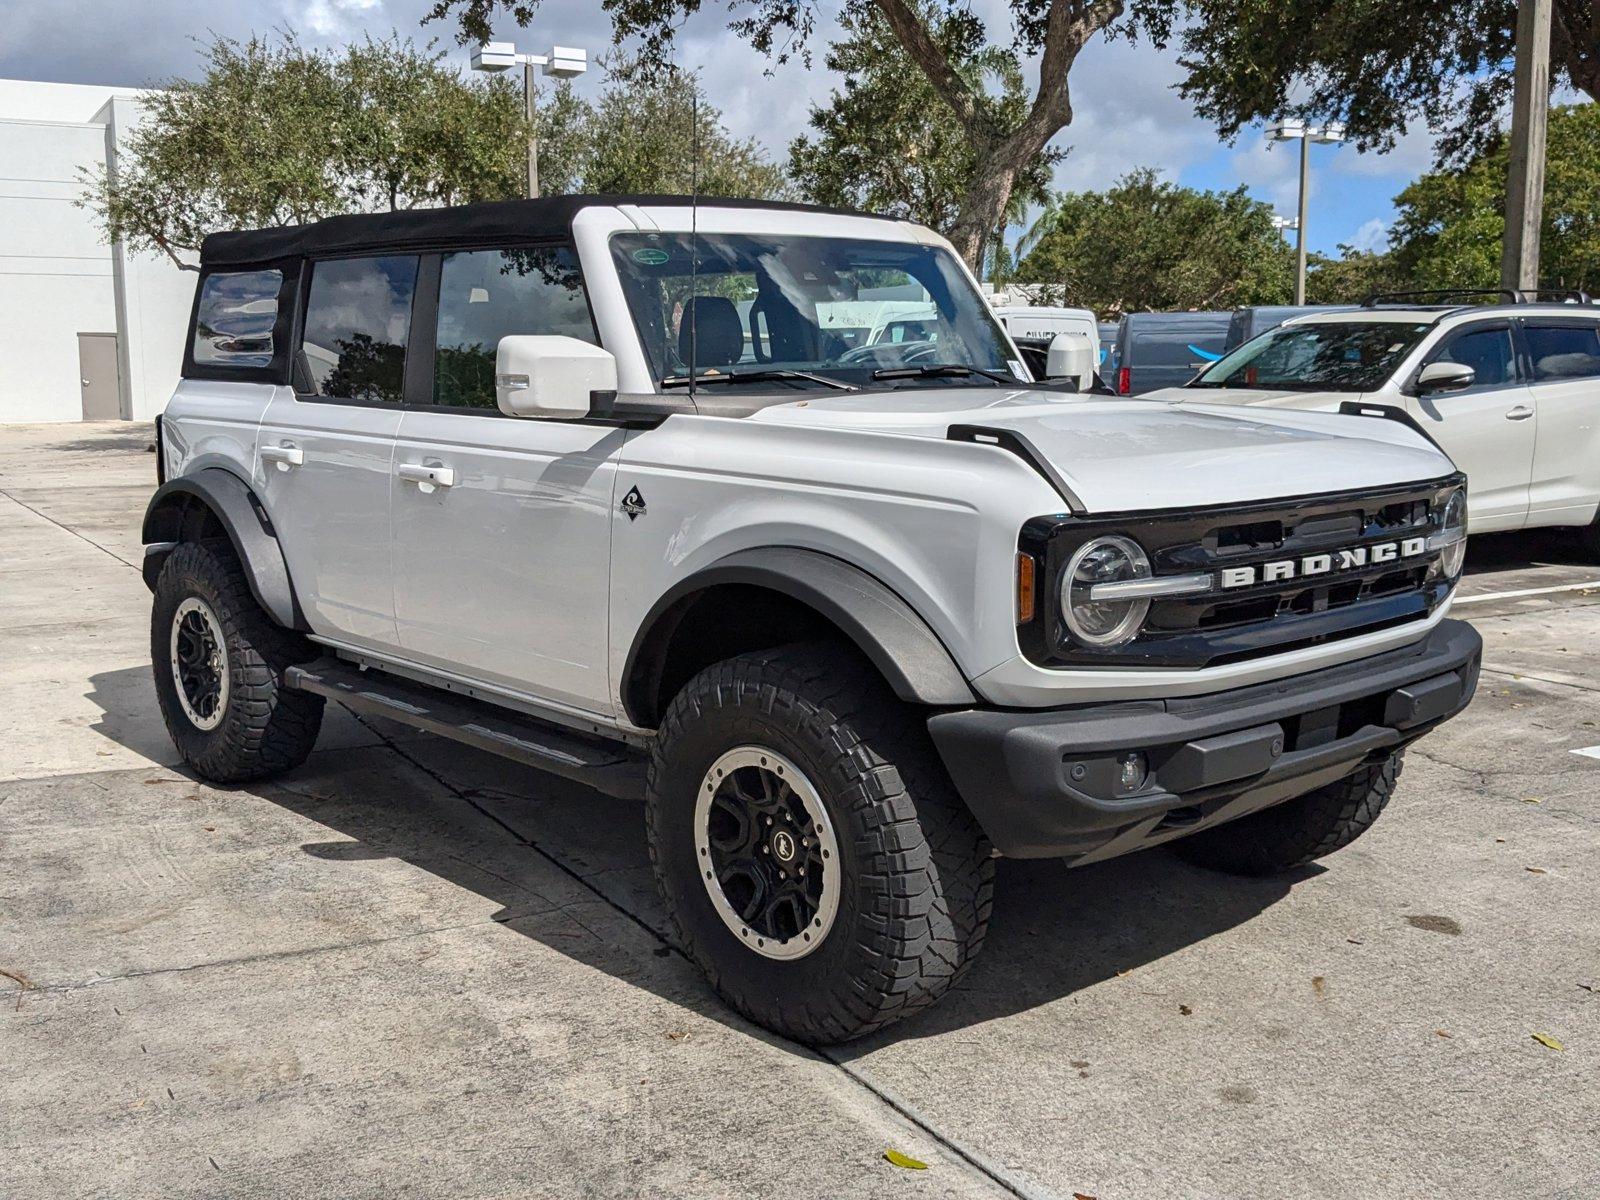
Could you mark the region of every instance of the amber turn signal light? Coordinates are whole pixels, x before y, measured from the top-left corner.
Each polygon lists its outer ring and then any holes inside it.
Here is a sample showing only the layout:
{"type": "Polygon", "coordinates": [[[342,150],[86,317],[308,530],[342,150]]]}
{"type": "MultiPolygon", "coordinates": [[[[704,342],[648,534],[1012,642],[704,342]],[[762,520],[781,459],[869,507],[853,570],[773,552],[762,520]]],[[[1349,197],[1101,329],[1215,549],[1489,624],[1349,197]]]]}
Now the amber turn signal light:
{"type": "Polygon", "coordinates": [[[1017,624],[1022,625],[1031,622],[1035,615],[1035,561],[1032,556],[1019,552],[1016,557],[1016,572],[1017,624]]]}

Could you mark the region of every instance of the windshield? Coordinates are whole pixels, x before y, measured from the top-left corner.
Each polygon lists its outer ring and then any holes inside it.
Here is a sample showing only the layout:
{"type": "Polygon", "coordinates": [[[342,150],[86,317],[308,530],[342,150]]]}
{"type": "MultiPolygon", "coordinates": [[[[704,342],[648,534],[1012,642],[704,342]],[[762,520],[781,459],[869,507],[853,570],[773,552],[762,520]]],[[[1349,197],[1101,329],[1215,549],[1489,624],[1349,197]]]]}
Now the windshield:
{"type": "Polygon", "coordinates": [[[1329,322],[1280,326],[1248,342],[1200,375],[1190,386],[1195,387],[1365,392],[1381,387],[1431,326],[1426,323],[1395,322],[1329,322]]]}
{"type": "Polygon", "coordinates": [[[666,386],[706,381],[815,388],[834,382],[852,386],[891,386],[910,378],[919,383],[995,385],[1021,376],[995,319],[952,255],[944,249],[904,243],[778,234],[697,234],[693,257],[687,232],[616,235],[610,244],[622,285],[656,380],[666,386]]]}

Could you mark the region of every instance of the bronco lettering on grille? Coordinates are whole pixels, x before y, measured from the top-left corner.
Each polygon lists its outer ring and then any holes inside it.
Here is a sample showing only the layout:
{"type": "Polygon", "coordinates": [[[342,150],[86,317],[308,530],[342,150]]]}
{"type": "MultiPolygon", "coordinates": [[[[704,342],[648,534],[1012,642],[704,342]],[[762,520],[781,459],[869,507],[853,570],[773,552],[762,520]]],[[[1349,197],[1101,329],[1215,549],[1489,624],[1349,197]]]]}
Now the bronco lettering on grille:
{"type": "Polygon", "coordinates": [[[1389,542],[1310,555],[1295,559],[1277,560],[1255,565],[1224,568],[1220,572],[1220,586],[1224,589],[1238,588],[1328,574],[1425,555],[1428,550],[1428,538],[1419,536],[1396,542],[1389,542]]]}

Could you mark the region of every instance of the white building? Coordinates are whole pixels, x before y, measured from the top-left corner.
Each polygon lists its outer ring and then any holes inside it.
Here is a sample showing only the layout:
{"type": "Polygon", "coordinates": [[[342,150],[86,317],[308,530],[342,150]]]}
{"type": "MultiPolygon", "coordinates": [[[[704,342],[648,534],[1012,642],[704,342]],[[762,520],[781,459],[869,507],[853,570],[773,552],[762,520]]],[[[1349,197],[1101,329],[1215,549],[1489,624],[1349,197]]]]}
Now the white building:
{"type": "Polygon", "coordinates": [[[162,410],[178,378],[196,277],[162,257],[133,254],[103,242],[92,213],[74,204],[85,191],[80,173],[102,166],[115,171],[119,147],[139,120],[139,92],[135,90],[0,79],[0,423],[82,420],[86,417],[148,419],[162,410]]]}

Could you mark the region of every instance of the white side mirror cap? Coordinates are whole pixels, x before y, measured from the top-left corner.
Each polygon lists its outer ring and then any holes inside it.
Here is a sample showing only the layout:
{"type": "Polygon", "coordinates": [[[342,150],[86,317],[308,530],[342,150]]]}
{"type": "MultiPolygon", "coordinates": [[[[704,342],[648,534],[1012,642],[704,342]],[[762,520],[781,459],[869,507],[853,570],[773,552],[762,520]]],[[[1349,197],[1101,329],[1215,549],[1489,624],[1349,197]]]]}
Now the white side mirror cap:
{"type": "Polygon", "coordinates": [[[1060,332],[1053,337],[1048,347],[1045,374],[1047,379],[1073,379],[1081,391],[1088,391],[1093,384],[1097,347],[1093,345],[1082,335],[1069,332],[1060,332]]]}
{"type": "Polygon", "coordinates": [[[1419,395],[1462,390],[1472,385],[1475,379],[1475,369],[1467,365],[1451,362],[1440,361],[1429,364],[1422,369],[1417,378],[1416,389],[1419,395]]]}
{"type": "Polygon", "coordinates": [[[498,407],[506,415],[558,419],[576,419],[589,415],[593,391],[615,391],[617,387],[617,368],[614,356],[598,346],[568,336],[540,335],[513,335],[502,338],[497,346],[495,383],[498,407]]]}

